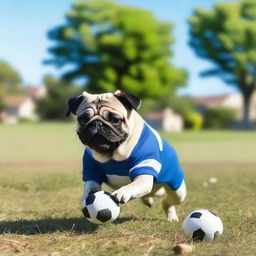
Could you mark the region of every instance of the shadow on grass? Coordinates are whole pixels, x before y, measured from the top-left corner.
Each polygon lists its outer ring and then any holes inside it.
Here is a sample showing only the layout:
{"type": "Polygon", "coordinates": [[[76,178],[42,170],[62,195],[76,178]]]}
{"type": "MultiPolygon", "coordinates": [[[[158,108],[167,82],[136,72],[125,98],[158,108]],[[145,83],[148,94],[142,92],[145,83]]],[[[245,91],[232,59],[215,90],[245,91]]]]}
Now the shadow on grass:
{"type": "Polygon", "coordinates": [[[138,221],[142,222],[143,221],[148,221],[146,222],[151,221],[151,222],[155,221],[159,221],[158,222],[162,220],[158,218],[139,218],[132,216],[128,217],[122,217],[117,219],[112,223],[117,225],[120,224],[121,224],[128,221],[138,221]]]}
{"type": "MultiPolygon", "coordinates": [[[[28,220],[6,221],[0,221],[0,234],[9,233],[26,235],[45,234],[56,232],[63,232],[70,231],[74,232],[78,234],[92,233],[96,231],[99,226],[88,221],[84,218],[64,218],[54,219],[48,218],[50,219],[28,220]]],[[[138,218],[130,217],[122,217],[124,218],[119,218],[113,223],[118,225],[131,220],[135,220],[138,218]]]]}
{"type": "Polygon", "coordinates": [[[0,221],[0,234],[9,233],[21,234],[25,235],[44,234],[56,232],[60,232],[71,231],[79,234],[86,233],[92,233],[97,230],[98,225],[89,222],[84,218],[64,218],[54,219],[48,218],[50,219],[28,220],[6,221],[0,221]]]}
{"type": "Polygon", "coordinates": [[[122,217],[118,218],[112,223],[116,225],[124,223],[128,221],[132,221],[139,220],[139,218],[135,217],[122,217]]]}

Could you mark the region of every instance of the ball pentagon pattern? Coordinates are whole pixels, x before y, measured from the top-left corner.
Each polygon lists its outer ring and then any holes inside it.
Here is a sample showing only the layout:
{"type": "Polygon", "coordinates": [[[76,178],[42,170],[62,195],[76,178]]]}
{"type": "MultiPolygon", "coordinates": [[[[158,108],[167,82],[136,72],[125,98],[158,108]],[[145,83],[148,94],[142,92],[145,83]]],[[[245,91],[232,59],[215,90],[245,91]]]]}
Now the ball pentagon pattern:
{"type": "Polygon", "coordinates": [[[111,219],[112,215],[111,211],[108,209],[104,209],[99,211],[98,211],[97,215],[97,219],[98,219],[102,222],[104,223],[111,219]]]}
{"type": "Polygon", "coordinates": [[[195,212],[191,214],[190,217],[191,218],[200,218],[202,214],[203,213],[197,212],[195,212]]]}
{"type": "Polygon", "coordinates": [[[192,240],[195,241],[203,241],[205,234],[205,232],[201,229],[197,229],[199,230],[194,231],[192,236],[192,240]]]}
{"type": "Polygon", "coordinates": [[[82,211],[84,215],[86,218],[90,218],[90,215],[88,210],[85,206],[83,209],[82,207],[82,211]]]}
{"type": "Polygon", "coordinates": [[[87,196],[86,200],[86,204],[87,206],[93,203],[96,197],[95,196],[93,193],[91,193],[87,196]]]}

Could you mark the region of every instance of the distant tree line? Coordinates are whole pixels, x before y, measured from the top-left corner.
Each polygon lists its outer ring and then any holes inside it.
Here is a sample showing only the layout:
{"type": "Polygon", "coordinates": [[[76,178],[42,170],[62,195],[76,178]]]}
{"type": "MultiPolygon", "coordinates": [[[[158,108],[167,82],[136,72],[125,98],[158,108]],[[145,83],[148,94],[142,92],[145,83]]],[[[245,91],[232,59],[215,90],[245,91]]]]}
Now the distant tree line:
{"type": "MultiPolygon", "coordinates": [[[[38,111],[43,119],[64,119],[64,111],[66,102],[68,98],[84,90],[94,93],[113,91],[120,89],[137,95],[146,101],[143,111],[162,108],[169,106],[180,113],[188,124],[200,119],[195,113],[193,104],[189,101],[176,96],[177,89],[187,84],[188,73],[183,69],[175,67],[172,63],[174,37],[172,35],[173,25],[169,23],[159,22],[151,12],[106,0],[82,0],[72,4],[71,8],[65,15],[65,23],[50,30],[48,36],[55,44],[48,49],[52,57],[44,62],[65,70],[59,79],[49,75],[45,76],[44,81],[48,91],[47,97],[39,102],[38,111]],[[74,86],[79,81],[80,86],[74,86]]],[[[241,0],[236,2],[218,3],[211,10],[195,9],[193,14],[188,21],[190,28],[190,38],[189,43],[199,57],[209,60],[213,63],[213,68],[202,72],[202,76],[216,75],[220,77],[227,83],[239,89],[243,96],[244,104],[243,127],[249,127],[249,111],[251,98],[256,86],[256,0],[241,0]]],[[[20,75],[5,62],[0,62],[0,109],[4,107],[4,96],[8,93],[13,93],[19,91],[21,80],[20,75]]],[[[218,118],[222,119],[229,114],[221,109],[208,113],[208,119],[218,118]]]]}

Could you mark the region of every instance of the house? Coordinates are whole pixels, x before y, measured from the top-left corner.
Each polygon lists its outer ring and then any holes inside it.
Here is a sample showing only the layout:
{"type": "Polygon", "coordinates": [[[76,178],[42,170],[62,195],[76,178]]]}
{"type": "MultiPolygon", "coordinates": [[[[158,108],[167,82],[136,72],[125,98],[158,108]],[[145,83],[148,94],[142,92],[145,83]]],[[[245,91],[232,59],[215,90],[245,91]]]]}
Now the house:
{"type": "Polygon", "coordinates": [[[151,112],[143,117],[145,118],[145,119],[147,123],[155,129],[161,129],[168,132],[179,132],[183,130],[184,125],[182,117],[171,109],[169,108],[167,108],[162,111],[156,112],[151,112]]]}
{"type": "Polygon", "coordinates": [[[22,96],[7,96],[5,100],[5,109],[1,114],[1,118],[2,122],[11,124],[15,124],[16,123],[21,119],[37,120],[39,118],[36,114],[36,104],[34,100],[29,96],[24,95],[26,96],[20,95],[22,96]]]}
{"type": "Polygon", "coordinates": [[[5,100],[5,108],[0,114],[0,121],[4,123],[14,124],[18,122],[18,121],[22,119],[33,120],[38,120],[39,116],[37,115],[36,110],[37,101],[42,98],[46,96],[46,91],[45,87],[41,86],[39,87],[25,87],[24,90],[24,94],[20,95],[11,95],[6,97],[5,100]]]}
{"type": "Polygon", "coordinates": [[[44,98],[46,95],[46,87],[44,86],[27,86],[23,88],[25,89],[24,90],[25,94],[37,100],[44,98]]]}
{"type": "MultiPolygon", "coordinates": [[[[199,112],[204,112],[207,108],[216,107],[223,107],[233,109],[236,113],[237,119],[241,121],[243,114],[243,101],[242,94],[238,93],[233,93],[231,94],[227,94],[215,96],[197,97],[187,97],[190,99],[197,105],[197,108],[199,112]]],[[[256,120],[256,92],[252,97],[249,116],[251,121],[252,121],[256,120]]]]}

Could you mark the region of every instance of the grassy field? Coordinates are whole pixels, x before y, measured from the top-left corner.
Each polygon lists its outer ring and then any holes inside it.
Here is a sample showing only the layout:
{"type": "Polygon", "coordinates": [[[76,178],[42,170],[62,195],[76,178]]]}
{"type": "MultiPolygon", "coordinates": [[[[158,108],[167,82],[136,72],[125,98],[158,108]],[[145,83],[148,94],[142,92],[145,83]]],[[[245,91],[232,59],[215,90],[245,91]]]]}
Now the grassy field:
{"type": "MultiPolygon", "coordinates": [[[[181,229],[181,223],[167,223],[161,207],[161,199],[157,200],[153,208],[149,209],[137,200],[132,201],[122,207],[120,218],[115,223],[98,226],[87,222],[82,216],[80,209],[80,202],[82,190],[81,173],[81,160],[83,148],[76,137],[75,132],[75,124],[26,124],[14,126],[0,126],[0,255],[49,255],[53,256],[64,255],[130,255],[162,255],[173,255],[172,249],[175,244],[186,241],[181,229]]],[[[205,208],[214,211],[222,218],[224,225],[224,233],[219,239],[212,243],[197,243],[194,250],[190,255],[225,256],[255,255],[256,242],[256,133],[230,132],[187,132],[179,134],[162,134],[177,150],[183,168],[185,172],[188,189],[188,195],[186,201],[176,209],[182,221],[188,213],[199,208],[205,208]],[[206,183],[210,177],[215,177],[219,180],[217,184],[206,183]]]]}

